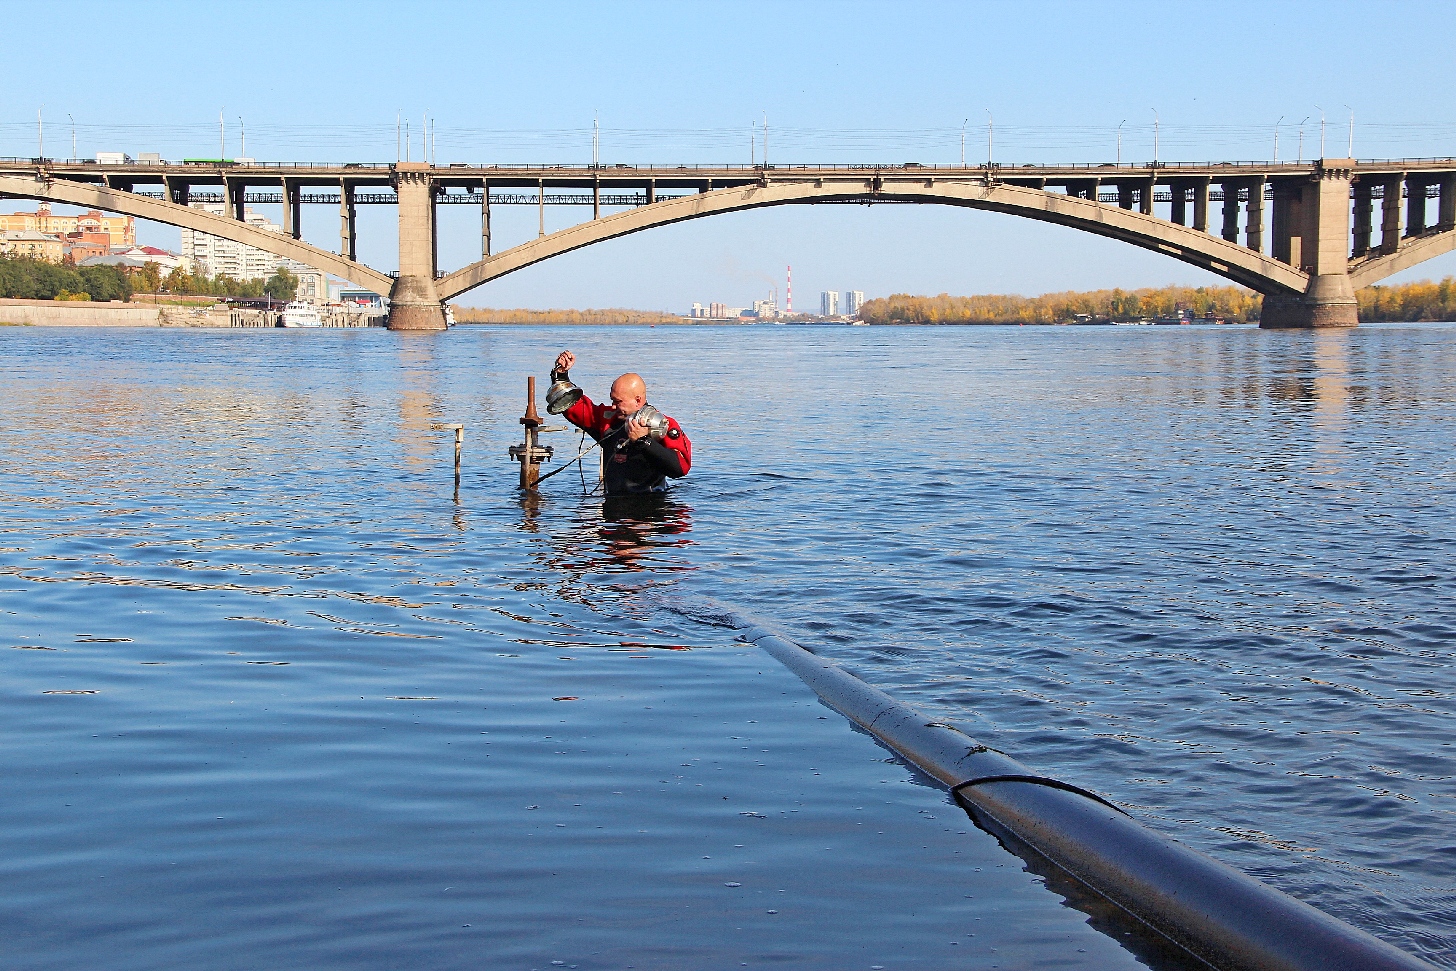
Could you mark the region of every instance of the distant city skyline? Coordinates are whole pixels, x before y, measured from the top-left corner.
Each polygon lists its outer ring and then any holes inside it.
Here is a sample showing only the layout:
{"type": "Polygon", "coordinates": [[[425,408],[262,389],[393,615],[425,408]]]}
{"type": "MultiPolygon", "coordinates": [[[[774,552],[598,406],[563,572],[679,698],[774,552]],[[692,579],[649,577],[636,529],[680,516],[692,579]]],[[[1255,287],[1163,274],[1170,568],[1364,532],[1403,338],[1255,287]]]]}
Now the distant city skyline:
{"type": "MultiPolygon", "coordinates": [[[[1145,62],[1131,63],[1117,52],[1162,50],[1168,42],[1165,5],[1123,2],[1112,16],[1089,18],[1079,3],[927,4],[915,18],[885,17],[881,3],[621,4],[491,9],[491,56],[478,56],[479,32],[439,28],[481,19],[474,5],[440,2],[428,16],[400,18],[396,6],[361,1],[344,17],[331,5],[244,3],[239,8],[250,23],[288,22],[291,34],[318,39],[307,57],[270,60],[266,75],[220,70],[217,50],[153,28],[196,15],[179,1],[150,4],[146,18],[113,18],[109,4],[62,3],[6,10],[11,34],[30,39],[6,51],[13,76],[45,80],[0,90],[0,155],[65,157],[110,152],[178,158],[249,155],[263,160],[390,162],[407,125],[412,159],[426,148],[441,161],[585,164],[593,157],[593,117],[599,118],[601,162],[748,162],[751,149],[761,162],[765,113],[770,164],[813,161],[947,164],[984,162],[989,147],[997,162],[1110,161],[1150,160],[1157,137],[1160,160],[1268,159],[1277,140],[1280,158],[1344,155],[1351,137],[1357,157],[1456,156],[1456,114],[1443,99],[1410,97],[1413,90],[1450,91],[1456,70],[1438,44],[1409,45],[1401,32],[1368,30],[1369,6],[1354,2],[1188,3],[1190,15],[1255,25],[1231,48],[1190,48],[1162,62],[1151,88],[1145,62]],[[137,99],[135,84],[99,85],[86,73],[50,70],[72,40],[53,27],[57,15],[78,23],[105,19],[117,77],[184,78],[158,99],[137,99]],[[835,48],[823,57],[796,56],[792,38],[816,36],[825,22],[874,21],[873,44],[835,48]],[[762,47],[765,29],[785,41],[771,71],[706,71],[762,47]],[[408,72],[369,70],[375,58],[405,58],[408,72]],[[1389,80],[1350,65],[1400,63],[1389,80]],[[694,55],[647,59],[628,55],[645,47],[694,55]]],[[[502,307],[623,306],[679,312],[706,293],[759,300],[790,262],[806,295],[854,282],[866,295],[1012,293],[1166,285],[1222,285],[1223,278],[1153,252],[1012,216],[938,206],[803,206],[762,210],[689,221],[593,246],[514,273],[464,295],[462,303],[502,307]]],[[[479,257],[479,224],[467,207],[443,207],[439,227],[440,268],[451,271],[479,257]]],[[[359,218],[359,258],[380,270],[397,265],[392,207],[364,207],[359,218]]],[[[1446,2],[1393,3],[1401,18],[1437,38],[1456,26],[1456,8],[1446,2]]],[[[498,250],[538,234],[533,207],[499,207],[492,227],[498,250]]],[[[307,206],[302,221],[304,239],[330,251],[338,248],[337,207],[307,206]]],[[[178,230],[138,222],[138,242],[180,250],[178,230]]],[[[1456,274],[1456,254],[1446,254],[1389,281],[1456,274]]],[[[547,233],[582,217],[572,207],[546,210],[547,233]]],[[[277,207],[258,211],[279,224],[277,207]]]]}

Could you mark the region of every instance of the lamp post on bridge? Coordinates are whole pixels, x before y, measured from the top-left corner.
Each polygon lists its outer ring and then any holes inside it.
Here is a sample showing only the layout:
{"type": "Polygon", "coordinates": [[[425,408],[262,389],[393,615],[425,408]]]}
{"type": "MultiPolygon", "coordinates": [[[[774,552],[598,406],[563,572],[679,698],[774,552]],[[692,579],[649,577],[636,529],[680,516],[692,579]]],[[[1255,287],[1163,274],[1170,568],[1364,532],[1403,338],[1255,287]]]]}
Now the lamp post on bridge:
{"type": "Polygon", "coordinates": [[[1299,123],[1299,128],[1298,155],[1297,160],[1302,163],[1303,128],[1304,124],[1309,120],[1309,115],[1299,123]]]}
{"type": "Polygon", "coordinates": [[[985,109],[988,116],[988,134],[987,167],[989,171],[993,166],[993,147],[994,119],[990,109],[985,109]]]}
{"type": "Polygon", "coordinates": [[[72,150],[70,156],[72,160],[76,160],[76,141],[75,124],[74,119],[71,113],[68,113],[68,118],[70,121],[72,138],[71,143],[72,150]]]}
{"type": "Polygon", "coordinates": [[[38,121],[38,153],[37,157],[42,159],[44,158],[43,141],[43,104],[38,109],[37,117],[38,121]]]}
{"type": "Polygon", "coordinates": [[[1320,106],[1315,105],[1316,109],[1320,111],[1320,157],[1322,160],[1325,156],[1325,146],[1326,122],[1324,110],[1320,106]]]}
{"type": "Polygon", "coordinates": [[[966,165],[965,144],[966,136],[966,128],[968,124],[968,117],[963,122],[961,130],[960,150],[961,167],[964,169],[966,165]]]}
{"type": "Polygon", "coordinates": [[[1344,105],[1350,113],[1349,118],[1349,138],[1347,150],[1347,158],[1354,158],[1353,147],[1354,109],[1348,105],[1344,105]]]}
{"type": "Polygon", "coordinates": [[[1273,160],[1276,164],[1278,161],[1278,139],[1279,127],[1282,122],[1284,116],[1280,116],[1274,127],[1273,160]]]}
{"type": "Polygon", "coordinates": [[[1152,164],[1154,168],[1158,165],[1159,145],[1160,121],[1159,114],[1156,108],[1151,108],[1155,117],[1154,135],[1153,158],[1152,164]]]}
{"type": "Polygon", "coordinates": [[[1116,150],[1116,163],[1120,166],[1121,158],[1122,134],[1122,129],[1127,119],[1123,119],[1117,127],[1116,150]]]}

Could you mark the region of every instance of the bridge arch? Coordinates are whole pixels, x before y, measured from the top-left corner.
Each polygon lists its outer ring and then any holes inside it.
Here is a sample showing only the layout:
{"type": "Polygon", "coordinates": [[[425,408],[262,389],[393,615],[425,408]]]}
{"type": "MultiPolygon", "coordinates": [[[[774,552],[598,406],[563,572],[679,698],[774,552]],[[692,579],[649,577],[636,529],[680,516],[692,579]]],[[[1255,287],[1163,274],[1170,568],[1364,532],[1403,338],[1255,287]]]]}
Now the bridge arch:
{"type": "Polygon", "coordinates": [[[587,222],[527,242],[443,276],[436,283],[441,299],[451,299],[477,286],[549,258],[596,243],[659,226],[717,214],[778,205],[825,203],[934,203],[1008,213],[1094,233],[1172,256],[1265,294],[1296,296],[1304,294],[1310,279],[1304,272],[1256,251],[1153,216],[1085,199],[1027,187],[984,181],[952,181],[929,178],[894,180],[869,177],[859,180],[778,180],[668,199],[587,222]]]}
{"type": "Polygon", "coordinates": [[[1349,273],[1352,287],[1357,290],[1374,284],[1394,274],[1417,265],[1431,258],[1456,250],[1456,230],[1446,230],[1401,241],[1399,249],[1394,253],[1374,256],[1352,264],[1349,273]]]}
{"type": "Polygon", "coordinates": [[[277,256],[295,260],[382,294],[388,294],[394,281],[387,275],[364,265],[287,236],[265,231],[222,215],[113,188],[61,179],[41,179],[30,177],[0,176],[0,197],[24,198],[108,211],[198,231],[255,247],[277,256]]]}

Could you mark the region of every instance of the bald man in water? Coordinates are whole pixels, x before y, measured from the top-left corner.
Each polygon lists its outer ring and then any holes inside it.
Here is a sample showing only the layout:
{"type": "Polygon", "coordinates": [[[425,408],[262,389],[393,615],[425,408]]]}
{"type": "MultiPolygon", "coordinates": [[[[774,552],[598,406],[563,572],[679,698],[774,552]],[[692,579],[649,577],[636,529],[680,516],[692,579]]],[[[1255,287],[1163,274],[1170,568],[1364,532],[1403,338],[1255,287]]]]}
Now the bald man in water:
{"type": "MultiPolygon", "coordinates": [[[[607,495],[659,493],[666,491],[666,478],[680,478],[688,473],[691,463],[691,443],[674,419],[665,416],[666,428],[655,431],[641,421],[639,413],[648,406],[645,381],[639,374],[627,373],[617,378],[610,388],[611,405],[594,404],[585,394],[563,414],[566,419],[589,434],[601,445],[603,453],[603,476],[607,495]]],[[[552,379],[565,379],[576,358],[570,351],[563,351],[556,360],[552,379]]]]}

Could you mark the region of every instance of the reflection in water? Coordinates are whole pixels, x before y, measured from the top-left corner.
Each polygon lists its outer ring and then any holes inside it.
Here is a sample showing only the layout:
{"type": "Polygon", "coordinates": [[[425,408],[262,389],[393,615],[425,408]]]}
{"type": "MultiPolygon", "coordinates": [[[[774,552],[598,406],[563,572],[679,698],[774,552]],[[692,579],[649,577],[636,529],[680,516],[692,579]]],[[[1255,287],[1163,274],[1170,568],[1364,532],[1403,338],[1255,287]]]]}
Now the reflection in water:
{"type": "Polygon", "coordinates": [[[1313,425],[1317,432],[1318,459],[1311,471],[1320,474],[1334,474],[1342,471],[1342,460],[1346,447],[1346,426],[1350,404],[1349,338],[1345,332],[1325,332],[1315,334],[1313,395],[1314,401],[1313,425]]]}
{"type": "Polygon", "coordinates": [[[401,420],[397,433],[405,464],[416,469],[424,469],[438,462],[437,433],[431,430],[431,426],[443,420],[441,404],[434,387],[435,369],[435,341],[405,340],[398,345],[399,373],[402,385],[399,391],[399,408],[401,420]]]}
{"type": "MultiPolygon", "coordinates": [[[[557,593],[564,600],[598,606],[619,601],[642,589],[673,583],[696,568],[683,553],[695,543],[686,535],[692,531],[692,508],[665,495],[619,496],[598,504],[581,505],[574,520],[566,523],[558,513],[548,539],[549,545],[535,556],[544,567],[563,577],[557,593]],[[606,577],[626,573],[639,574],[641,578],[629,585],[606,577]]],[[[535,516],[550,506],[538,496],[521,499],[525,516],[519,528],[533,533],[542,530],[535,516]]]]}
{"type": "Polygon", "coordinates": [[[691,507],[660,495],[630,495],[609,497],[602,504],[603,521],[599,533],[609,562],[618,569],[636,571],[648,568],[654,550],[687,546],[693,543],[685,534],[691,531],[691,507]]]}

